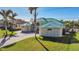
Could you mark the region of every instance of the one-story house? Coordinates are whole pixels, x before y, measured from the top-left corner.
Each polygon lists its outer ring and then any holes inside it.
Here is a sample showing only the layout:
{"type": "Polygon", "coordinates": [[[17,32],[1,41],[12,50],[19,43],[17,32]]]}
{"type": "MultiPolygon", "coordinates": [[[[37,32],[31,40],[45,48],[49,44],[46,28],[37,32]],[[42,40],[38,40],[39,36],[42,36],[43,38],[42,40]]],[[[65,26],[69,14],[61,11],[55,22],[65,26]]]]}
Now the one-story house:
{"type": "Polygon", "coordinates": [[[21,29],[21,25],[27,22],[22,19],[17,19],[15,20],[10,20],[8,21],[14,24],[12,27],[14,30],[20,30],[21,29]]]}
{"type": "MultiPolygon", "coordinates": [[[[39,23],[39,26],[37,26],[39,31],[39,33],[41,36],[52,37],[61,37],[63,34],[63,30],[64,26],[63,23],[56,19],[52,18],[41,18],[36,21],[39,23]]],[[[30,32],[34,31],[35,28],[33,22],[29,23],[31,22],[27,22],[21,26],[23,27],[21,28],[22,32],[30,32]]]]}
{"type": "Polygon", "coordinates": [[[31,32],[32,30],[32,28],[31,23],[27,22],[26,23],[21,25],[22,26],[21,31],[24,32],[31,32]]]}
{"type": "Polygon", "coordinates": [[[42,22],[43,25],[41,25],[39,26],[39,34],[43,36],[46,36],[46,37],[61,37],[63,34],[62,34],[64,26],[62,22],[59,21],[59,20],[53,18],[45,18],[45,19],[44,18],[41,18],[42,20],[44,21],[44,23],[42,22]],[[44,20],[43,20],[44,19],[44,20]],[[45,20],[45,21],[44,20],[45,20]],[[45,24],[44,23],[45,23],[45,24]]]}
{"type": "MultiPolygon", "coordinates": [[[[35,32],[36,28],[34,22],[35,21],[27,21],[27,22],[21,25],[22,26],[21,31],[26,33],[31,32],[35,32]]],[[[38,24],[37,22],[37,27],[39,27],[38,24]]],[[[37,30],[38,30],[38,29],[37,28],[37,30]]],[[[37,32],[38,34],[38,31],[37,32]]]]}

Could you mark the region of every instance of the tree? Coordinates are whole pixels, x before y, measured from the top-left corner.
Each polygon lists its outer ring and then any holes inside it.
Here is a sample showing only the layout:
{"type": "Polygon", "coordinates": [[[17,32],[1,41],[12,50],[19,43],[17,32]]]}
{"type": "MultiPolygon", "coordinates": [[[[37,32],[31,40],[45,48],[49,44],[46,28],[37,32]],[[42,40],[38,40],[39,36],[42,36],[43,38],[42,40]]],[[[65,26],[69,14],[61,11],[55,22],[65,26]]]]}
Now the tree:
{"type": "Polygon", "coordinates": [[[35,37],[36,39],[37,27],[36,19],[37,17],[37,8],[39,7],[29,7],[30,14],[33,14],[34,19],[35,31],[35,37]]]}
{"type": "Polygon", "coordinates": [[[16,25],[16,21],[15,23],[16,19],[15,17],[18,15],[12,11],[11,15],[9,15],[9,19],[10,18],[12,22],[9,23],[10,27],[12,30],[13,33],[13,26],[16,25]]]}
{"type": "Polygon", "coordinates": [[[29,7],[30,14],[33,14],[34,20],[35,30],[35,39],[47,50],[45,51],[49,51],[48,48],[43,45],[42,42],[40,42],[36,36],[37,30],[37,26],[39,26],[39,22],[38,24],[36,20],[37,18],[37,8],[39,7],[29,7]],[[33,13],[33,12],[34,12],[35,13],[33,13]]]}
{"type": "Polygon", "coordinates": [[[9,34],[7,33],[8,23],[8,16],[11,15],[9,14],[13,12],[10,10],[1,10],[0,13],[0,15],[2,15],[4,21],[5,27],[5,32],[6,30],[5,35],[9,34]]]}

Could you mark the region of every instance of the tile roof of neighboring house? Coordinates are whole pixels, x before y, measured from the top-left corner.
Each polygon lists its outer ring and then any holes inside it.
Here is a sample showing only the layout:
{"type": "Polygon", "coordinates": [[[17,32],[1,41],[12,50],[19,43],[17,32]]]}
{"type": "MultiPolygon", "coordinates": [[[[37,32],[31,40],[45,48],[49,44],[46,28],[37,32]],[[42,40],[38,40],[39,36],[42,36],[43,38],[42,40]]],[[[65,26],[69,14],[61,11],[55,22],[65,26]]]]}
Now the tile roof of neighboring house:
{"type": "Polygon", "coordinates": [[[40,25],[41,23],[40,27],[45,28],[63,28],[64,27],[63,23],[56,19],[52,18],[40,18],[40,25]]]}
{"type": "Polygon", "coordinates": [[[15,20],[17,24],[22,24],[26,22],[27,21],[25,21],[21,19],[17,19],[15,20]]]}

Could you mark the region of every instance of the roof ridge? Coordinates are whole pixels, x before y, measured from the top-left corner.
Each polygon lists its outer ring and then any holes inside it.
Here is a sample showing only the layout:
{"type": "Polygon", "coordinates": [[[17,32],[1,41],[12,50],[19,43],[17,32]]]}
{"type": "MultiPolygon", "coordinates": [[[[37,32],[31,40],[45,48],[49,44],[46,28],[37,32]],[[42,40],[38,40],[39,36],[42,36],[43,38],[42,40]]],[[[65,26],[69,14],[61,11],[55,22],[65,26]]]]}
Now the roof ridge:
{"type": "Polygon", "coordinates": [[[62,22],[54,18],[45,18],[48,19],[52,19],[61,23],[62,23],[62,22]]]}
{"type": "MultiPolygon", "coordinates": [[[[54,18],[46,18],[42,17],[38,19],[45,19],[43,20],[48,19],[52,19],[61,23],[64,23],[54,18]]],[[[46,22],[47,22],[47,21],[46,20],[46,22]]]]}

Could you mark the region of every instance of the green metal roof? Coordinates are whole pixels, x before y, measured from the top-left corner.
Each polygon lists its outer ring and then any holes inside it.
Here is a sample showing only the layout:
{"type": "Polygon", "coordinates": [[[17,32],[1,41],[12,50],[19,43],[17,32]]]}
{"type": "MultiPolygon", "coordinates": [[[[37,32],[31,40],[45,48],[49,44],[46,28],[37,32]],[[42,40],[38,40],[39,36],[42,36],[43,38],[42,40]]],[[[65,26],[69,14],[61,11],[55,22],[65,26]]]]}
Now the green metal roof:
{"type": "Polygon", "coordinates": [[[31,23],[27,22],[23,24],[21,25],[23,26],[31,26],[31,23]]]}
{"type": "Polygon", "coordinates": [[[63,28],[64,27],[63,23],[56,19],[52,18],[40,18],[40,25],[41,23],[40,27],[45,28],[63,28]]]}
{"type": "Polygon", "coordinates": [[[63,24],[56,23],[50,22],[46,24],[39,27],[46,28],[63,28],[64,27],[63,24]]]}
{"type": "Polygon", "coordinates": [[[40,23],[40,25],[43,25],[50,22],[59,22],[63,24],[63,23],[56,19],[52,18],[39,18],[39,20],[38,20],[40,23]]]}

